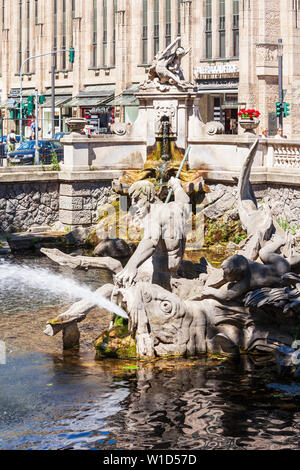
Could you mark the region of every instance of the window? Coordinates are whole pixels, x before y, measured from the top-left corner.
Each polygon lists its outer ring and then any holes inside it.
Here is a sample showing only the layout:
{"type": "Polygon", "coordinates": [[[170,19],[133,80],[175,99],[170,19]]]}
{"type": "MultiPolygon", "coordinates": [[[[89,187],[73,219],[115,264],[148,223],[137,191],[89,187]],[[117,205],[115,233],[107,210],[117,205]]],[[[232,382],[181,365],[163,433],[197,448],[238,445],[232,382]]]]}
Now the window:
{"type": "Polygon", "coordinates": [[[178,19],[177,30],[177,35],[180,36],[181,36],[181,1],[183,0],[177,0],[177,15],[178,19]]]}
{"type": "Polygon", "coordinates": [[[118,8],[117,7],[117,0],[113,0],[114,4],[113,2],[113,62],[114,66],[116,62],[116,16],[118,8]]]}
{"type": "Polygon", "coordinates": [[[143,15],[142,36],[142,63],[147,65],[148,61],[148,0],[143,0],[143,15]]]}
{"type": "MultiPolygon", "coordinates": [[[[22,62],[22,42],[23,24],[23,15],[22,4],[22,0],[19,0],[19,46],[18,50],[19,60],[19,69],[21,68],[22,62]]],[[[4,2],[3,3],[4,5],[4,2]]]]}
{"type": "MultiPolygon", "coordinates": [[[[30,0],[27,0],[26,6],[27,22],[27,30],[26,49],[26,59],[30,57],[30,0]]],[[[30,68],[29,64],[29,60],[26,64],[26,72],[29,73],[30,68]]]]}
{"type": "Polygon", "coordinates": [[[5,16],[6,4],[6,0],[2,0],[2,30],[5,29],[5,16]]]}
{"type": "Polygon", "coordinates": [[[35,0],[35,23],[37,26],[38,22],[38,0],[35,0]]]}
{"type": "Polygon", "coordinates": [[[92,65],[93,67],[97,67],[97,0],[93,0],[93,31],[92,50],[92,65]]]}
{"type": "MultiPolygon", "coordinates": [[[[63,26],[62,43],[62,49],[66,49],[66,0],[63,0],[62,6],[63,10],[63,26]]],[[[63,52],[62,55],[62,69],[65,70],[66,68],[66,52],[63,52]]]]}
{"type": "Polygon", "coordinates": [[[206,0],[205,3],[205,18],[206,20],[205,25],[206,45],[206,59],[211,59],[212,57],[212,0],[206,0]]]}
{"type": "Polygon", "coordinates": [[[171,0],[165,0],[166,6],[165,4],[166,10],[166,46],[168,46],[171,42],[171,0]]]}
{"type": "Polygon", "coordinates": [[[219,57],[221,58],[225,58],[226,54],[225,47],[225,0],[219,0],[219,57]]]}
{"type": "MultiPolygon", "coordinates": [[[[53,50],[56,51],[57,49],[57,0],[54,0],[54,39],[53,50]]],[[[55,69],[57,66],[57,54],[55,54],[55,69]]]]}
{"type": "Polygon", "coordinates": [[[239,57],[239,0],[233,0],[233,57],[239,57]]]}
{"type": "Polygon", "coordinates": [[[103,32],[102,51],[102,64],[104,67],[107,66],[107,0],[103,0],[103,32]]]}
{"type": "MultiPolygon", "coordinates": [[[[72,32],[71,45],[74,46],[74,28],[73,21],[75,17],[75,9],[76,7],[75,0],[72,0],[72,32]]],[[[70,67],[73,68],[73,64],[71,63],[70,62],[70,67]]]]}
{"type": "Polygon", "coordinates": [[[158,53],[159,49],[159,0],[154,0],[154,55],[156,55],[158,53]]]}

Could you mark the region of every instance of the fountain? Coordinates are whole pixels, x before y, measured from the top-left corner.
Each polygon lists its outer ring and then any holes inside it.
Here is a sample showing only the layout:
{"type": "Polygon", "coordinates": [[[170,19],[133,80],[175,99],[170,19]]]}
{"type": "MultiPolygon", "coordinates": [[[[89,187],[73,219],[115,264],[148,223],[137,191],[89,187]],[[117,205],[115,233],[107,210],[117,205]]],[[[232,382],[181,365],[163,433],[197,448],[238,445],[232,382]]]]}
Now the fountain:
{"type": "MultiPolygon", "coordinates": [[[[113,314],[112,325],[118,316],[125,317],[125,322],[117,323],[117,328],[122,328],[122,341],[136,345],[129,348],[133,357],[144,358],[171,356],[191,356],[210,352],[234,355],[254,351],[272,351],[281,346],[291,346],[297,330],[297,314],[300,302],[299,287],[300,257],[292,251],[293,240],[289,239],[274,220],[267,205],[258,207],[250,181],[250,175],[259,140],[254,140],[242,167],[237,187],[239,219],[248,236],[237,253],[225,260],[221,269],[214,268],[204,258],[198,263],[187,265],[183,260],[187,241],[186,222],[191,213],[191,183],[197,182],[197,190],[206,190],[201,172],[190,171],[183,156],[187,137],[186,133],[194,100],[192,85],[184,80],[180,65],[181,59],[189,52],[180,47],[171,53],[178,39],[157,55],[145,83],[141,84],[138,95],[141,105],[139,117],[132,130],[132,135],[146,136],[149,148],[153,147],[142,170],[126,170],[116,187],[131,197],[132,209],[144,236],[124,268],[111,258],[76,256],[67,255],[56,250],[42,249],[43,253],[57,263],[75,268],[94,266],[105,267],[113,271],[113,282],[105,285],[92,294],[85,295],[65,312],[48,322],[45,333],[51,336],[63,330],[64,347],[78,346],[77,322],[83,322],[93,305],[104,305],[104,298],[111,303],[106,306],[113,314]],[[166,184],[174,196],[173,200],[163,202],[162,189],[166,184]]],[[[97,353],[106,356],[111,329],[95,341],[97,353]]]]}
{"type": "MultiPolygon", "coordinates": [[[[136,348],[131,348],[130,353],[133,357],[146,358],[173,356],[192,356],[210,352],[239,356],[240,352],[267,351],[271,352],[282,346],[292,346],[297,329],[297,315],[300,305],[300,276],[300,257],[294,255],[291,249],[292,244],[271,217],[268,207],[258,208],[249,179],[258,140],[253,144],[242,168],[238,185],[239,205],[239,215],[248,236],[242,249],[223,262],[222,269],[214,268],[205,260],[194,266],[194,280],[184,272],[183,257],[186,239],[184,225],[189,198],[183,189],[179,179],[172,177],[167,185],[174,191],[174,202],[164,204],[157,196],[154,185],[148,180],[135,182],[129,189],[129,193],[144,230],[144,237],[124,268],[114,276],[114,284],[109,284],[98,289],[97,293],[116,303],[126,310],[128,317],[128,333],[122,324],[122,336],[117,348],[121,350],[122,338],[128,343],[130,336],[135,340],[136,348]],[[285,255],[278,252],[279,248],[285,249],[285,255]]],[[[48,323],[48,327],[56,323],[63,324],[65,328],[85,318],[90,307],[88,302],[77,302],[67,311],[48,323]]],[[[94,343],[99,357],[104,357],[109,345],[110,332],[106,332],[94,343]]],[[[49,249],[47,255],[57,260],[49,249]]]]}

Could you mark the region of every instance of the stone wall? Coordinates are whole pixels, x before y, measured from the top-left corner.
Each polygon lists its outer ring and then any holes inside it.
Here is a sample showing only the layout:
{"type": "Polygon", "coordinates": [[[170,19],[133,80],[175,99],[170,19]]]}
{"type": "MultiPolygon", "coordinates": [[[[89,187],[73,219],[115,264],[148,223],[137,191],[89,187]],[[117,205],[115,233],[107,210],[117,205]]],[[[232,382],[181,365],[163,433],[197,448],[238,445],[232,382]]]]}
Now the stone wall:
{"type": "MultiPolygon", "coordinates": [[[[253,188],[258,204],[263,203],[267,203],[271,209],[274,220],[280,220],[296,228],[300,228],[300,187],[282,185],[269,183],[263,184],[253,184],[253,188]]],[[[236,217],[237,207],[237,189],[236,185],[230,184],[217,184],[208,182],[211,192],[207,197],[208,206],[204,210],[204,214],[210,219],[215,220],[222,216],[226,212],[236,217]]]]}
{"type": "Polygon", "coordinates": [[[56,222],[59,217],[59,184],[56,182],[33,182],[28,183],[8,183],[0,184],[0,232],[8,232],[25,231],[33,225],[50,225],[56,222]]]}
{"type": "Polygon", "coordinates": [[[88,226],[97,223],[98,217],[98,208],[104,205],[115,201],[116,197],[111,188],[111,181],[103,181],[99,182],[87,181],[83,181],[79,182],[60,183],[60,187],[59,208],[60,206],[59,217],[60,222],[69,226],[82,225],[88,226]]]}
{"type": "Polygon", "coordinates": [[[0,182],[0,233],[26,231],[33,226],[50,226],[59,221],[66,226],[89,226],[95,224],[98,219],[98,209],[108,203],[113,203],[117,197],[111,188],[111,181],[107,180],[93,181],[49,181],[41,182],[36,178],[29,182],[0,182]]]}

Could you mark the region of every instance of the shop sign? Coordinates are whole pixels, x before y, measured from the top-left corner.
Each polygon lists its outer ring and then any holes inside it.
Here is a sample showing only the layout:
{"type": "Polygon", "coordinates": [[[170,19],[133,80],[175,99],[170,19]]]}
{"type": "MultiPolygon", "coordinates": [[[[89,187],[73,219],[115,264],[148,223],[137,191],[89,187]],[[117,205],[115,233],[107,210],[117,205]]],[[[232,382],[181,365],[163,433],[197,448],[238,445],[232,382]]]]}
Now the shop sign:
{"type": "Polygon", "coordinates": [[[231,74],[235,74],[239,72],[239,69],[238,64],[228,64],[222,63],[220,64],[204,65],[196,67],[194,70],[195,78],[198,78],[203,75],[218,75],[231,74]]]}
{"type": "Polygon", "coordinates": [[[12,97],[19,97],[20,93],[20,89],[10,89],[9,95],[12,97]]]}
{"type": "Polygon", "coordinates": [[[99,114],[107,112],[107,108],[103,107],[92,107],[94,108],[90,109],[90,114],[99,114]]]}
{"type": "Polygon", "coordinates": [[[215,78],[211,79],[198,79],[197,81],[197,85],[199,86],[198,90],[201,91],[201,89],[220,88],[228,88],[229,91],[232,88],[238,88],[239,80],[238,78],[230,78],[226,79],[222,78],[215,78]]]}

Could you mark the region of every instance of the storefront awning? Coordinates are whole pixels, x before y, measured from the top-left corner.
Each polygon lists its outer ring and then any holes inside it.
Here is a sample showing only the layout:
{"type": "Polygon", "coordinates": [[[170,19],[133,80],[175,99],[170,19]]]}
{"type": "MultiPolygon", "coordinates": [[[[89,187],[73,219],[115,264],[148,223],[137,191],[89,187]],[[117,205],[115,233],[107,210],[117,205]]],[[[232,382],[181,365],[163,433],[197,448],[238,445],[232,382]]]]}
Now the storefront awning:
{"type": "Polygon", "coordinates": [[[113,98],[109,101],[107,103],[112,106],[139,106],[139,101],[134,94],[138,92],[138,85],[134,84],[128,88],[124,90],[121,94],[113,98]]]}
{"type": "MultiPolygon", "coordinates": [[[[55,107],[59,107],[69,100],[70,100],[71,96],[70,95],[68,96],[55,96],[55,107]]],[[[42,108],[48,108],[52,106],[52,100],[51,96],[46,96],[46,99],[42,106],[42,108]]]]}
{"type": "Polygon", "coordinates": [[[131,95],[123,95],[123,94],[116,97],[111,101],[110,100],[107,104],[111,106],[139,106],[139,101],[135,96],[131,95]]]}
{"type": "Polygon", "coordinates": [[[106,85],[107,84],[103,85],[90,85],[85,87],[84,90],[80,91],[78,95],[79,98],[86,97],[92,97],[100,99],[103,98],[111,98],[114,96],[115,92],[115,85],[110,84],[106,85]]]}
{"type": "MultiPolygon", "coordinates": [[[[89,97],[75,97],[63,104],[66,107],[83,107],[96,106],[102,104],[106,102],[108,98],[107,97],[103,98],[89,97]]],[[[110,106],[112,105],[107,105],[110,106]]]]}

